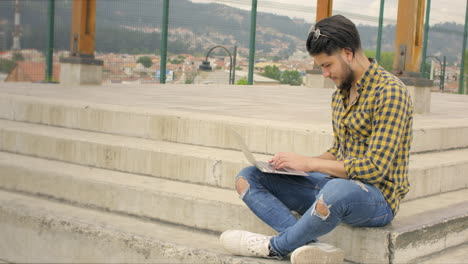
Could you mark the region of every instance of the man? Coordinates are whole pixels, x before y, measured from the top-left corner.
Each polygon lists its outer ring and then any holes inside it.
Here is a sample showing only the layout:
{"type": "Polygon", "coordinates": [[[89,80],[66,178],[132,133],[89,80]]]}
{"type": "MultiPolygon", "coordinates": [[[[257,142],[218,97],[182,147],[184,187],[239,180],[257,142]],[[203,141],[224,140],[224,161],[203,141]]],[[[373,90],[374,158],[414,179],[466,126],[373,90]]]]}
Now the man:
{"type": "Polygon", "coordinates": [[[237,255],[271,258],[282,258],[291,253],[291,263],[334,263],[343,261],[343,251],[330,245],[318,243],[318,238],[332,231],[340,222],[359,227],[375,227],[387,225],[398,212],[399,204],[410,189],[407,177],[412,133],[412,104],[406,87],[400,80],[379,66],[376,61],[367,58],[362,50],[358,31],[353,23],[342,15],[336,15],[319,21],[310,31],[306,44],[307,50],[321,68],[324,76],[331,79],[338,88],[334,93],[332,99],[332,121],[334,136],[333,146],[323,154],[317,157],[307,157],[291,153],[277,153],[270,162],[278,169],[286,167],[307,172],[310,176],[304,177],[262,173],[254,167],[247,167],[240,172],[236,179],[236,188],[241,198],[257,216],[279,233],[275,236],[271,237],[238,230],[228,230],[221,235],[220,240],[226,250],[237,255]],[[290,211],[295,211],[302,215],[298,220],[290,211]]]}

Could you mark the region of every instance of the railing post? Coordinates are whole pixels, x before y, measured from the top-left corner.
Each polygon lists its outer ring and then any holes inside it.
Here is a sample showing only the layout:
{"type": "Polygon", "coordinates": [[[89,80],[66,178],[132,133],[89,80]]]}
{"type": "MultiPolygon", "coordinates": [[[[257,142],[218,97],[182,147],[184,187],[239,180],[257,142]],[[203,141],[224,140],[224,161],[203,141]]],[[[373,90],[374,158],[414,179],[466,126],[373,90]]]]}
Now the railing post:
{"type": "Polygon", "coordinates": [[[429,26],[430,16],[431,0],[427,0],[427,5],[424,29],[423,38],[424,36],[423,43],[422,60],[421,65],[421,69],[422,77],[426,77],[424,74],[426,66],[427,47],[428,43],[429,26]]]}
{"type": "Polygon", "coordinates": [[[163,3],[163,19],[162,28],[161,45],[160,58],[161,56],[160,63],[160,83],[162,84],[166,83],[166,72],[167,50],[167,40],[168,28],[169,6],[169,0],[164,0],[163,3]]]}
{"type": "Polygon", "coordinates": [[[250,33],[250,43],[249,62],[248,81],[248,85],[253,85],[253,74],[255,61],[255,57],[256,27],[257,6],[257,0],[252,0],[251,18],[250,33]]]}
{"type": "Polygon", "coordinates": [[[441,88],[442,92],[444,92],[445,88],[446,71],[446,56],[443,56],[443,64],[442,71],[441,88]]]}
{"type": "Polygon", "coordinates": [[[234,86],[235,82],[235,77],[236,65],[237,61],[236,63],[237,58],[236,60],[237,54],[237,45],[234,46],[233,57],[232,74],[232,83],[234,86]]]}
{"type": "Polygon", "coordinates": [[[460,70],[459,87],[459,94],[467,93],[468,91],[464,91],[464,73],[465,55],[467,54],[465,54],[467,42],[468,32],[468,1],[466,5],[465,18],[465,25],[463,39],[462,58],[460,70]]]}
{"type": "Polygon", "coordinates": [[[52,81],[53,73],[53,60],[54,38],[54,27],[55,5],[55,0],[49,0],[48,3],[48,16],[49,14],[48,23],[48,41],[46,53],[46,65],[45,80],[46,82],[50,82],[52,81]]]}
{"type": "Polygon", "coordinates": [[[378,28],[377,45],[376,54],[376,58],[377,62],[380,62],[381,52],[381,48],[382,32],[383,24],[384,10],[385,0],[381,0],[380,5],[379,23],[378,28]]]}

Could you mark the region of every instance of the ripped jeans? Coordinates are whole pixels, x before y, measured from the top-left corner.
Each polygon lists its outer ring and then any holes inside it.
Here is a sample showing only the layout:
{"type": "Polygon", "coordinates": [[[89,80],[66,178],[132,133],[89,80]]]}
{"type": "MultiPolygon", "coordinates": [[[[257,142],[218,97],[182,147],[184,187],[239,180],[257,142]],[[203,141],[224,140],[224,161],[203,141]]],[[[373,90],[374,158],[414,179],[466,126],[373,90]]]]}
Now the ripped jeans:
{"type": "Polygon", "coordinates": [[[393,218],[392,211],[379,189],[371,185],[355,181],[335,178],[331,179],[327,175],[320,173],[311,173],[306,177],[263,173],[253,166],[244,168],[236,177],[236,181],[243,177],[248,182],[248,186],[240,196],[250,209],[263,221],[280,233],[271,239],[270,244],[271,249],[280,256],[286,256],[297,248],[312,242],[317,242],[319,237],[331,232],[341,221],[352,226],[367,227],[375,227],[387,225],[393,218]],[[321,215],[316,210],[316,205],[319,200],[328,208],[328,215],[321,215]],[[291,211],[295,211],[302,215],[298,220],[291,211]]]}

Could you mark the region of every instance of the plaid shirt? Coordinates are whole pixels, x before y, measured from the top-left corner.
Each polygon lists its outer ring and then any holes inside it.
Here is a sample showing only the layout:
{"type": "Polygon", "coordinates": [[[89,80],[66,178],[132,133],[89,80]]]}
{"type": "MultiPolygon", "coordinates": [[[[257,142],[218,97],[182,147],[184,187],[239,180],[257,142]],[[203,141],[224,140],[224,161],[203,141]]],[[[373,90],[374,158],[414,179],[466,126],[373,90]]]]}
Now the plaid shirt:
{"type": "Polygon", "coordinates": [[[332,120],[334,136],[333,146],[327,151],[335,156],[337,160],[344,161],[345,170],[349,179],[371,184],[379,188],[395,215],[398,210],[400,201],[409,191],[408,173],[409,155],[412,138],[413,111],[410,96],[405,86],[399,79],[382,68],[375,61],[371,61],[370,67],[356,85],[358,95],[355,101],[349,106],[349,92],[337,90],[333,93],[332,106],[332,120]]]}

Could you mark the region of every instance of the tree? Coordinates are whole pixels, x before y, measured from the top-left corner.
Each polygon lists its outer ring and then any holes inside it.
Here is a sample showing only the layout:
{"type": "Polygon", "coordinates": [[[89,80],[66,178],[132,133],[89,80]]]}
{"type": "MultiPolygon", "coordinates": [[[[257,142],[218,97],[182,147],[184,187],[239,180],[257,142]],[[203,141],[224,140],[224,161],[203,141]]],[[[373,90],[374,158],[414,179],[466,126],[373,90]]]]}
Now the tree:
{"type": "Polygon", "coordinates": [[[14,68],[16,63],[12,60],[4,59],[0,59],[0,72],[9,73],[10,73],[13,68],[14,68]]]}
{"type": "Polygon", "coordinates": [[[285,71],[281,76],[280,83],[283,84],[288,84],[294,86],[300,86],[302,83],[302,78],[300,74],[297,70],[292,70],[294,71],[285,71]]]}
{"type": "Polygon", "coordinates": [[[248,85],[248,80],[245,78],[241,78],[243,79],[239,79],[236,83],[236,85],[248,85]]]}
{"type": "MultiPolygon", "coordinates": [[[[381,52],[381,57],[379,62],[378,62],[382,67],[388,71],[393,71],[394,53],[395,52],[381,52]]],[[[367,57],[375,58],[376,54],[376,52],[367,50],[365,53],[367,57]]]]}
{"type": "Polygon", "coordinates": [[[172,64],[182,64],[184,61],[184,59],[172,59],[174,60],[169,59],[168,62],[172,64]]]}
{"type": "Polygon", "coordinates": [[[465,50],[465,54],[464,69],[465,75],[467,75],[468,73],[468,49],[466,52],[465,50]]]}
{"type": "Polygon", "coordinates": [[[19,61],[24,61],[24,58],[22,54],[18,52],[15,52],[13,55],[12,60],[16,62],[19,61]]]}
{"type": "Polygon", "coordinates": [[[153,64],[153,63],[150,57],[146,56],[144,56],[140,57],[137,61],[137,63],[141,63],[145,68],[148,68],[152,66],[153,64]]]}
{"type": "Polygon", "coordinates": [[[281,73],[278,67],[275,65],[271,66],[269,65],[265,67],[263,75],[262,73],[261,75],[272,79],[279,80],[280,80],[281,76],[281,73]]]}

